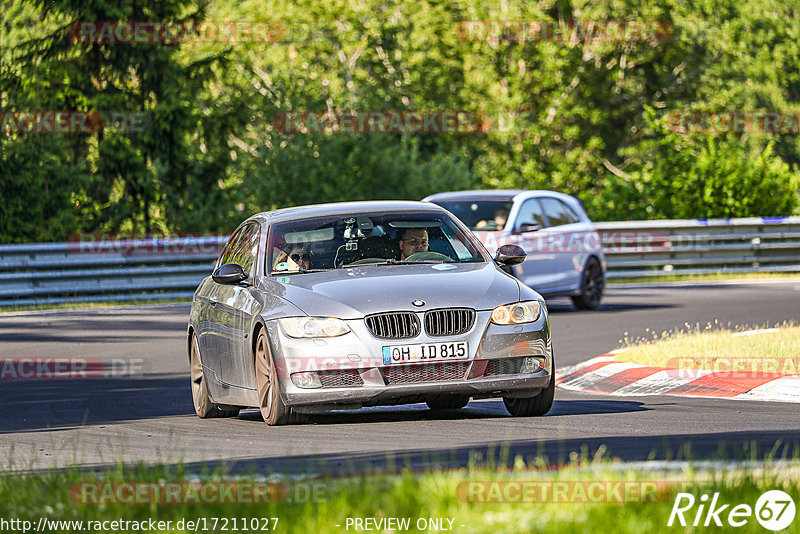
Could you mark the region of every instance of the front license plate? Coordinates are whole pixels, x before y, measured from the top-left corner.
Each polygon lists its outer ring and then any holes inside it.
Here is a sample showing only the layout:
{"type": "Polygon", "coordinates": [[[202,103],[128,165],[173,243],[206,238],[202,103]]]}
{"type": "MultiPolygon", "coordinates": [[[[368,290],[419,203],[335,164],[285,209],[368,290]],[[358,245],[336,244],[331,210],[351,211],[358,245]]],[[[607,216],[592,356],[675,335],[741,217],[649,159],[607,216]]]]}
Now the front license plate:
{"type": "Polygon", "coordinates": [[[419,362],[461,360],[469,358],[468,343],[464,341],[458,342],[430,343],[421,344],[405,345],[382,346],[383,363],[386,365],[419,362]]]}

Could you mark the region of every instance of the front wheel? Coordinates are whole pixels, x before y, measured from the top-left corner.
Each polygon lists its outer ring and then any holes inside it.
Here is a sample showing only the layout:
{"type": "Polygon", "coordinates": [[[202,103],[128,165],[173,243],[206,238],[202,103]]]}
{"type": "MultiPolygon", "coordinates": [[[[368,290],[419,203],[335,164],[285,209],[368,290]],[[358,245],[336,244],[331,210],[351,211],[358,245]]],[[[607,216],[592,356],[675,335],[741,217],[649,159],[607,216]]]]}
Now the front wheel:
{"type": "Polygon", "coordinates": [[[542,416],[548,413],[552,407],[554,401],[555,381],[555,363],[552,357],[552,350],[551,353],[551,371],[550,380],[546,388],[536,395],[532,397],[517,398],[507,397],[502,397],[507,410],[512,416],[521,417],[542,416]]]}
{"type": "Polygon", "coordinates": [[[579,295],[571,296],[571,298],[576,307],[583,309],[594,309],[598,307],[600,303],[605,283],[604,273],[599,261],[592,256],[587,263],[582,275],[579,295]]]}
{"type": "Polygon", "coordinates": [[[255,358],[255,369],[257,389],[260,410],[263,418],[267,424],[273,426],[291,424],[302,422],[303,416],[293,411],[290,407],[285,405],[281,398],[279,388],[279,379],[269,345],[266,331],[262,328],[259,333],[256,343],[255,358]]]}

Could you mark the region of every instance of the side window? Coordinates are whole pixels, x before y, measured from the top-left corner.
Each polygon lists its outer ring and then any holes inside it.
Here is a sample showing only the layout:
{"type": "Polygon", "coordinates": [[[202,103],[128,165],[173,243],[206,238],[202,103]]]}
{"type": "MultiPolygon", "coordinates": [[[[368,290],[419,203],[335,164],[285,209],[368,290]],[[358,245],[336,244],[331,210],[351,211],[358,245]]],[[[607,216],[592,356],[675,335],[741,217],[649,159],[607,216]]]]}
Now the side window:
{"type": "Polygon", "coordinates": [[[541,201],[548,219],[549,219],[551,226],[559,226],[579,222],[575,216],[562,201],[554,198],[542,198],[541,201]]]}
{"type": "Polygon", "coordinates": [[[223,249],[217,263],[217,267],[229,263],[236,263],[242,266],[246,273],[250,273],[256,257],[258,248],[259,224],[249,224],[241,228],[232,235],[223,249]]]}
{"type": "Polygon", "coordinates": [[[241,228],[230,236],[227,242],[221,252],[216,265],[217,268],[228,263],[231,263],[231,259],[236,248],[236,244],[245,228],[241,228]]]}
{"type": "Polygon", "coordinates": [[[534,223],[539,225],[543,228],[547,226],[542,207],[537,199],[527,199],[521,206],[516,218],[516,227],[526,223],[534,223]]]}
{"type": "Polygon", "coordinates": [[[242,266],[245,273],[250,274],[258,251],[259,225],[254,223],[244,227],[235,243],[231,260],[232,263],[236,263],[242,266]]]}
{"type": "Polygon", "coordinates": [[[573,207],[566,203],[565,204],[566,210],[573,220],[574,223],[578,223],[581,222],[581,218],[573,207]]]}

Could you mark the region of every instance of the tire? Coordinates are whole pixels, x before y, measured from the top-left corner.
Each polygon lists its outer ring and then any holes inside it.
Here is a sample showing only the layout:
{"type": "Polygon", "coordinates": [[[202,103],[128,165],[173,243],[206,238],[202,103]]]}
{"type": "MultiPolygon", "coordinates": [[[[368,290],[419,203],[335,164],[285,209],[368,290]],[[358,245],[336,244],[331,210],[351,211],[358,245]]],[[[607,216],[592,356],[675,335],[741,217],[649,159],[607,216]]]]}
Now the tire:
{"type": "Polygon", "coordinates": [[[259,405],[263,419],[269,426],[274,426],[301,423],[305,420],[305,415],[294,412],[290,407],[285,405],[280,395],[279,382],[266,331],[262,328],[258,334],[254,356],[256,380],[259,405]]]}
{"type": "Polygon", "coordinates": [[[596,309],[600,303],[605,284],[605,280],[603,271],[599,261],[595,257],[591,257],[587,262],[581,278],[580,294],[570,297],[577,308],[584,309],[596,309]]]}
{"type": "Polygon", "coordinates": [[[193,332],[190,343],[190,375],[193,403],[197,415],[201,418],[236,417],[239,412],[239,408],[214,403],[209,396],[207,385],[200,357],[199,347],[196,336],[193,332]]]}
{"type": "Polygon", "coordinates": [[[434,411],[445,410],[452,410],[464,408],[468,403],[471,397],[454,396],[452,397],[447,397],[426,401],[426,403],[430,409],[434,411]]]}
{"type": "Polygon", "coordinates": [[[545,416],[552,407],[554,399],[555,383],[555,364],[551,353],[551,371],[550,380],[547,387],[538,394],[532,397],[517,398],[503,397],[503,401],[509,414],[518,417],[545,416]]]}

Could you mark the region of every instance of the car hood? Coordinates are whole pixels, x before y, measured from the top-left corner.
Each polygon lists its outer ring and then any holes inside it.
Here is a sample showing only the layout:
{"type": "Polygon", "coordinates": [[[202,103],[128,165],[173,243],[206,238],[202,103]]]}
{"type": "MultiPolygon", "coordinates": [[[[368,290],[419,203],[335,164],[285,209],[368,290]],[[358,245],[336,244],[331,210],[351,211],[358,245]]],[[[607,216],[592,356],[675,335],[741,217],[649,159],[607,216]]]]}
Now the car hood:
{"type": "Polygon", "coordinates": [[[357,319],[369,314],[388,311],[421,311],[445,307],[467,307],[479,310],[489,310],[499,305],[517,301],[520,297],[520,287],[516,279],[502,272],[492,263],[467,263],[463,264],[444,264],[365,266],[315,273],[299,274],[269,279],[283,286],[283,297],[309,315],[332,316],[344,319],[357,319]],[[424,306],[414,307],[411,302],[417,299],[424,300],[424,306]]]}

